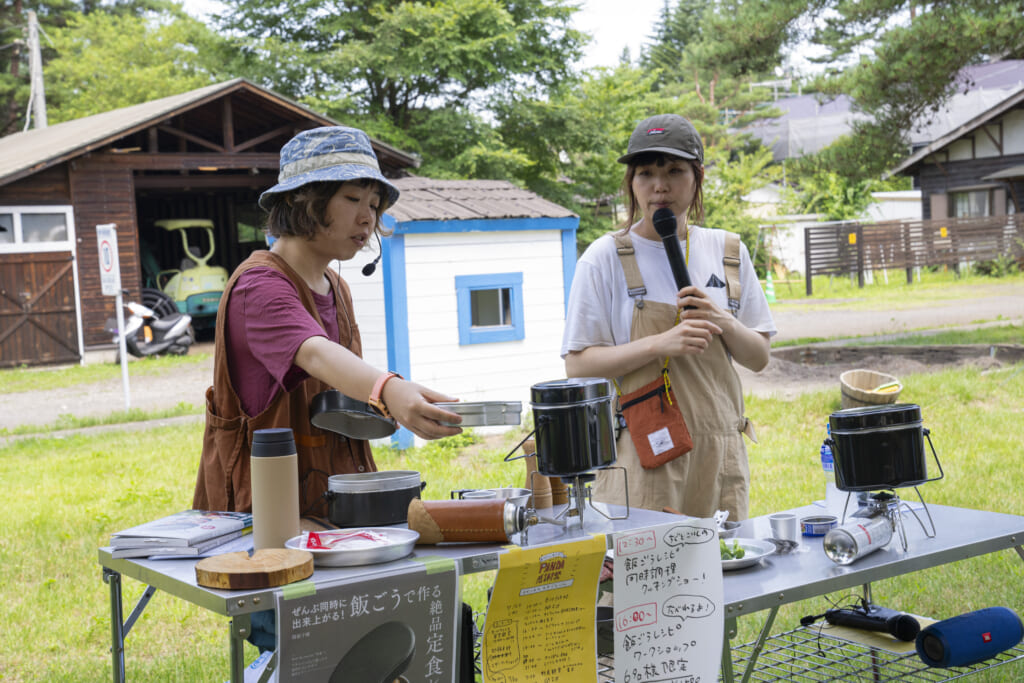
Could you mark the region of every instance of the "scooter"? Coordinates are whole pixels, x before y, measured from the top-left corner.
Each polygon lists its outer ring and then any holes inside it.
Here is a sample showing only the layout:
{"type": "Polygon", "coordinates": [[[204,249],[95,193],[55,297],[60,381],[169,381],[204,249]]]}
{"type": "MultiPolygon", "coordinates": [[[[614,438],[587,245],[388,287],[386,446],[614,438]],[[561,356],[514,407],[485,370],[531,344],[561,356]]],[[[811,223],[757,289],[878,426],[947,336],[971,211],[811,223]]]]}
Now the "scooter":
{"type": "MultiPolygon", "coordinates": [[[[124,305],[131,314],[125,322],[125,343],[127,352],[131,355],[140,358],[167,353],[174,355],[185,355],[194,341],[194,334],[191,327],[192,319],[188,314],[174,313],[158,318],[153,310],[139,303],[129,302],[124,305]]],[[[106,330],[113,334],[115,342],[119,342],[120,337],[118,333],[116,320],[107,320],[106,330]]]]}

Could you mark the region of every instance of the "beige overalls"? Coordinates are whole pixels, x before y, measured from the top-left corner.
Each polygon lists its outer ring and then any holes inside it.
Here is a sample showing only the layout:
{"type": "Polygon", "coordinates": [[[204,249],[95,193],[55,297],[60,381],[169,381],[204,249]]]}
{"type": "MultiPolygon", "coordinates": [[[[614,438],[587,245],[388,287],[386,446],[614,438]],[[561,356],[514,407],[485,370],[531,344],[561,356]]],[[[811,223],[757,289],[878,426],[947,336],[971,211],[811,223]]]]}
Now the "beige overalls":
{"type": "MultiPolygon", "coordinates": [[[[729,511],[731,520],[742,520],[748,517],[749,473],[743,431],[747,428],[741,383],[720,336],[714,336],[709,347],[701,354],[671,358],[668,366],[672,386],[694,443],[691,451],[655,469],[643,469],[638,459],[628,430],[623,430],[617,441],[617,466],[625,468],[628,479],[628,502],[631,507],[658,510],[668,506],[690,516],[708,518],[718,509],[729,511]]],[[[634,340],[663,332],[676,324],[677,308],[673,305],[645,300],[634,292],[645,292],[629,234],[620,232],[615,239],[629,290],[634,300],[630,339],[634,340]]],[[[593,499],[604,502],[625,505],[624,478],[621,469],[598,470],[593,487],[593,499]]],[[[623,394],[641,387],[660,375],[662,361],[655,361],[624,376],[620,384],[623,394]]]]}

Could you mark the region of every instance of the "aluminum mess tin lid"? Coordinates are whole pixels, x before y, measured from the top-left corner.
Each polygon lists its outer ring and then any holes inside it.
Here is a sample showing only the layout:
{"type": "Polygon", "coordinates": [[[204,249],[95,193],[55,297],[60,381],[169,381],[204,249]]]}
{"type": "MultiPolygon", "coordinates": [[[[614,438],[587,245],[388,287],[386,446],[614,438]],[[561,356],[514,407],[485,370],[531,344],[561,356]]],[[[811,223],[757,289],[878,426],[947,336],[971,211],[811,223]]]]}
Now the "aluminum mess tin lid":
{"type": "Polygon", "coordinates": [[[536,384],[531,387],[531,404],[535,407],[549,407],[557,405],[573,405],[604,400],[614,396],[611,381],[605,378],[590,377],[586,378],[572,378],[549,381],[536,384]]]}
{"type": "Polygon", "coordinates": [[[462,423],[440,422],[446,426],[476,427],[481,426],[512,425],[519,425],[521,421],[522,403],[514,401],[486,401],[482,402],[442,402],[435,405],[462,416],[462,423]]]}
{"type": "Polygon", "coordinates": [[[915,404],[887,404],[883,405],[860,407],[845,409],[834,412],[829,416],[829,425],[833,435],[848,433],[872,429],[878,429],[908,427],[916,427],[921,425],[922,421],[921,408],[915,404]]]}
{"type": "Polygon", "coordinates": [[[416,471],[379,471],[373,472],[333,475],[328,478],[328,490],[337,493],[372,493],[390,491],[398,491],[414,488],[418,491],[421,485],[420,473],[416,471]]]}

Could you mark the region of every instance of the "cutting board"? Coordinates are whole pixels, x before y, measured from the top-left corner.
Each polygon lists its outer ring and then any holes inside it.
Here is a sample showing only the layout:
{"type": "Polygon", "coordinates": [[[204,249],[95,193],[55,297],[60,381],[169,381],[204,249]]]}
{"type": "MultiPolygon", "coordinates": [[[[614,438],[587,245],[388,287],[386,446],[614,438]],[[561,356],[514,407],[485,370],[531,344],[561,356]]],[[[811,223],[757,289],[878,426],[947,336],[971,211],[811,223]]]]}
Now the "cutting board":
{"type": "Polygon", "coordinates": [[[245,552],[226,553],[202,559],[195,566],[197,584],[205,587],[220,589],[246,589],[250,590],[273,587],[287,584],[307,578],[313,574],[314,563],[312,554],[303,550],[280,548],[266,548],[254,551],[251,556],[245,552]]]}

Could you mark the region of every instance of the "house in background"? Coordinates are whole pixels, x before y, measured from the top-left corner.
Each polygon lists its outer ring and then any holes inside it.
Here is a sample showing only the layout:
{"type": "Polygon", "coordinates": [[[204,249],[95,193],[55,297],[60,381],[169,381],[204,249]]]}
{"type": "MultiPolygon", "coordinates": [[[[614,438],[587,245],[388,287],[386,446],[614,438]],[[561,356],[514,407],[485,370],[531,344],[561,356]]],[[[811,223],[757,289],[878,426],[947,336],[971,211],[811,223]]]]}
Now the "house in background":
{"type": "MultiPolygon", "coordinates": [[[[276,182],[280,149],[297,131],[339,123],[240,78],[189,92],[0,138],[0,366],[79,362],[85,349],[111,343],[104,321],[114,316],[114,297],[102,295],[96,225],[116,223],[121,276],[127,300],[141,301],[142,287],[149,287],[143,267],[147,247],[165,269],[182,258],[180,237],[155,227],[159,219],[202,218],[215,222],[215,255],[213,263],[231,271],[254,250],[263,247],[262,214],[256,203],[259,194],[276,182]]],[[[397,179],[419,164],[418,159],[378,141],[371,141],[385,175],[397,179]]]]}
{"type": "MultiPolygon", "coordinates": [[[[864,119],[865,115],[853,110],[851,99],[844,95],[822,102],[819,95],[807,94],[781,98],[772,102],[771,106],[784,112],[780,117],[758,121],[743,130],[773,150],[773,160],[780,161],[816,153],[842,135],[849,133],[855,121],[864,119]]],[[[957,78],[961,86],[941,110],[910,132],[911,152],[927,146],[1024,87],[1024,60],[1004,60],[966,67],[957,78]]]]}
{"type": "MultiPolygon", "coordinates": [[[[505,181],[475,180],[438,180],[410,177],[394,180],[402,196],[383,218],[391,234],[383,239],[381,254],[368,250],[366,256],[335,265],[351,287],[366,360],[376,367],[391,369],[412,380],[467,402],[490,401],[521,401],[524,421],[528,418],[531,385],[565,376],[564,364],[559,356],[569,289],[575,269],[578,215],[505,181]],[[360,271],[379,254],[382,259],[370,277],[360,271]]],[[[399,449],[414,445],[414,436],[403,428],[391,440],[399,449]]]]}
{"type": "Polygon", "coordinates": [[[990,107],[915,152],[895,168],[892,173],[913,176],[915,187],[921,190],[922,215],[926,219],[1001,216],[1024,211],[1024,87],[1021,87],[990,107]]]}

